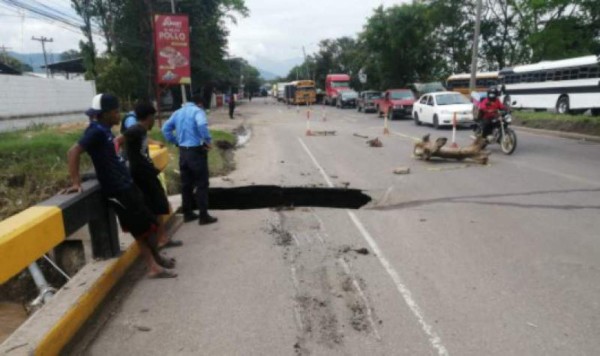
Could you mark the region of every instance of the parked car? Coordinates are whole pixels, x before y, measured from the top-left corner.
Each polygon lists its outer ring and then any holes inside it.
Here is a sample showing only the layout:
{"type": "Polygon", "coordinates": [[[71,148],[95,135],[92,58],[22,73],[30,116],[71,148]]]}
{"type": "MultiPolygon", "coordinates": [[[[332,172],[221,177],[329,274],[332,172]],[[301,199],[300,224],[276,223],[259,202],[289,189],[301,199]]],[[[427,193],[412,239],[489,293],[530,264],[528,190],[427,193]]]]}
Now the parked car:
{"type": "Polygon", "coordinates": [[[337,107],[342,109],[346,107],[350,107],[355,108],[357,103],[358,93],[353,90],[346,90],[338,92],[340,93],[336,101],[336,107],[337,107]]]}
{"type": "Polygon", "coordinates": [[[457,92],[438,92],[424,95],[414,104],[413,113],[413,118],[416,125],[420,125],[423,123],[430,124],[437,129],[442,126],[451,126],[455,115],[458,124],[467,124],[473,122],[473,105],[470,99],[462,94],[457,92]]]}
{"type": "Polygon", "coordinates": [[[377,112],[377,104],[381,97],[381,92],[377,91],[373,91],[364,91],[359,94],[357,101],[357,110],[360,112],[377,112]]]}
{"type": "Polygon", "coordinates": [[[383,98],[378,101],[377,106],[377,110],[379,117],[387,116],[387,118],[391,120],[396,117],[411,116],[413,105],[416,99],[413,93],[410,89],[405,88],[403,89],[392,89],[388,90],[384,93],[383,98]]]}

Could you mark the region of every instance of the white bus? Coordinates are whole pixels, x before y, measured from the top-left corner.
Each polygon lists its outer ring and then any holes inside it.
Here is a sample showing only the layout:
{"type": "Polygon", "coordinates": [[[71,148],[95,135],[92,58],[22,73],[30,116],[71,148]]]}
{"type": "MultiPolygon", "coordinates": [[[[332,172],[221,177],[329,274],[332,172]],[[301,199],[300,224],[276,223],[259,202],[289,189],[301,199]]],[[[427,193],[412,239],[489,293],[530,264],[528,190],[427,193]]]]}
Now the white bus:
{"type": "Polygon", "coordinates": [[[510,105],[515,108],[555,110],[559,113],[581,114],[590,108],[594,116],[600,115],[600,56],[586,56],[576,58],[553,61],[545,61],[538,63],[507,68],[500,71],[500,80],[504,97],[504,103],[510,105]]]}

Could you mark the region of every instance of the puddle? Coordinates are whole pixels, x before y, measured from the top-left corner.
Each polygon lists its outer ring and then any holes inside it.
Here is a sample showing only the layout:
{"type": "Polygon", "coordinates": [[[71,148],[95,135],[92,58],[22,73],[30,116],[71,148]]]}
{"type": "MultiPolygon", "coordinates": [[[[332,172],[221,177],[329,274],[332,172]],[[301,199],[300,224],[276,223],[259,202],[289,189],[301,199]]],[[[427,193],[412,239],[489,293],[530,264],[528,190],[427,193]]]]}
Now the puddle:
{"type": "Polygon", "coordinates": [[[0,302],[0,343],[4,342],[28,317],[27,313],[21,304],[4,302],[0,302]]]}

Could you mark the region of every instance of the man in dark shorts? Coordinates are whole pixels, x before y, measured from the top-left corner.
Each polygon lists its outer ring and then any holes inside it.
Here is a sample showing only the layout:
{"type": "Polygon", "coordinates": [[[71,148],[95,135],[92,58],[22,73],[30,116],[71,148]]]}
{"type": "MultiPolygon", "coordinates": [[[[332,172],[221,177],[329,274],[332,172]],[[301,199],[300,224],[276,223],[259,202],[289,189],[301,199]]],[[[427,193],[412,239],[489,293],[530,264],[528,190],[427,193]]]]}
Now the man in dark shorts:
{"type": "Polygon", "coordinates": [[[156,245],[157,235],[156,231],[158,224],[155,216],[145,203],[143,195],[134,184],[130,174],[122,159],[116,153],[113,134],[111,130],[112,126],[119,124],[119,104],[117,98],[109,94],[99,94],[93,98],[91,107],[86,113],[90,118],[90,123],[79,142],[74,144],[68,152],[68,165],[72,186],[64,190],[64,194],[82,192],[80,173],[80,158],[83,152],[87,152],[91,158],[96,172],[96,176],[101,186],[103,195],[112,203],[123,230],[131,233],[134,237],[149,270],[147,275],[152,278],[173,278],[178,275],[166,269],[173,269],[176,261],[161,256],[156,245]]]}
{"type": "MultiPolygon", "coordinates": [[[[156,169],[150,156],[148,146],[149,143],[156,143],[148,138],[148,132],[152,130],[155,120],[156,109],[149,103],[139,103],[135,109],[135,116],[138,122],[134,125],[131,125],[124,131],[123,136],[118,139],[124,141],[129,163],[130,172],[135,184],[142,192],[144,196],[146,204],[155,216],[166,215],[170,214],[170,206],[164,189],[162,184],[158,178],[160,171],[156,169]]],[[[159,220],[158,231],[158,248],[182,246],[182,242],[177,240],[170,240],[167,236],[163,225],[159,220]]]]}

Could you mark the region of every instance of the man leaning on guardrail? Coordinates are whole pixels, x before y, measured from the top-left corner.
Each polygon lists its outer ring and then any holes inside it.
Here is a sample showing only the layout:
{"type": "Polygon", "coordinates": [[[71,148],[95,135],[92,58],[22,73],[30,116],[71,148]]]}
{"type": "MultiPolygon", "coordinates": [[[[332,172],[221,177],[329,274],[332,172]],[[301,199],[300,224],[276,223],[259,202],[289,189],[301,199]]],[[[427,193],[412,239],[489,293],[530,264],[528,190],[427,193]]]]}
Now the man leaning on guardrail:
{"type": "Polygon", "coordinates": [[[151,278],[175,278],[177,274],[168,270],[175,268],[175,260],[166,258],[159,254],[157,246],[157,219],[145,203],[143,195],[134,184],[131,176],[122,158],[118,156],[115,148],[114,137],[111,128],[120,123],[119,112],[119,102],[115,96],[108,94],[99,94],[93,98],[91,108],[85,112],[90,118],[90,122],[81,139],[71,147],[68,153],[68,166],[72,184],[70,188],[63,190],[64,194],[82,192],[80,173],[80,156],[85,151],[91,157],[103,195],[111,202],[118,217],[122,229],[133,235],[149,270],[147,275],[151,278]]]}

